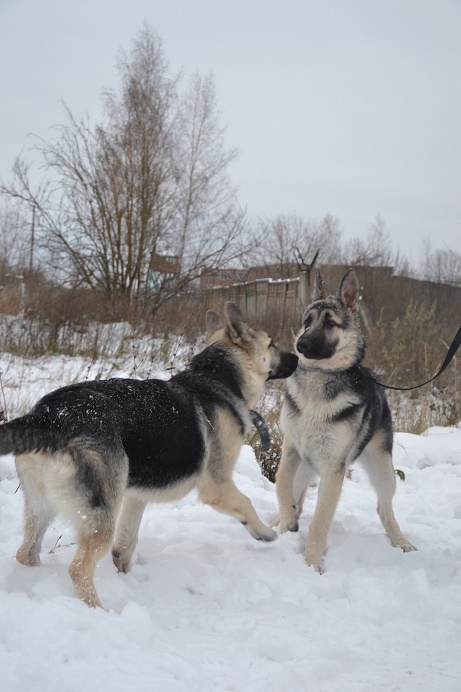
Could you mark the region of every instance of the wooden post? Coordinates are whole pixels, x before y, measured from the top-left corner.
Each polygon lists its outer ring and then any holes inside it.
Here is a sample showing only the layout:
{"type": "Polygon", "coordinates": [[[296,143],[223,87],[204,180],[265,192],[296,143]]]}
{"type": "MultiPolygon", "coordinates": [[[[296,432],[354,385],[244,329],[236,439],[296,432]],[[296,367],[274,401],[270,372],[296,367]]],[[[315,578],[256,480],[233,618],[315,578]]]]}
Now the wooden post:
{"type": "Polygon", "coordinates": [[[311,302],[311,273],[319,255],[320,250],[318,249],[311,263],[307,264],[302,257],[298,250],[299,259],[298,263],[298,267],[300,271],[299,278],[299,292],[298,294],[301,311],[311,302]]]}

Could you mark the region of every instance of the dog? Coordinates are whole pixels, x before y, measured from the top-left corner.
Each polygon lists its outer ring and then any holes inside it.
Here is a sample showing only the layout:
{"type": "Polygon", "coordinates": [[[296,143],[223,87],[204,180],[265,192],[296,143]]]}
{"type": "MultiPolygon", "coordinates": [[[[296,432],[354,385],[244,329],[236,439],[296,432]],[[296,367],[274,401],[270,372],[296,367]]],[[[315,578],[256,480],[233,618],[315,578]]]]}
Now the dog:
{"type": "Polygon", "coordinates": [[[42,540],[49,525],[58,512],[72,522],[77,536],[77,550],[68,570],[77,596],[91,607],[102,606],[94,584],[94,573],[97,562],[112,548],[113,562],[119,571],[127,573],[137,543],[139,526],[147,503],[178,500],[196,487],[201,501],[239,520],[254,539],[271,542],[278,535],[260,520],[250,500],[238,490],[232,479],[233,470],[246,434],[251,426],[250,412],[261,396],[266,380],[289,377],[299,363],[296,355],[279,349],[265,331],[250,329],[237,305],[226,303],[223,319],[213,311],[206,312],[208,346],[192,359],[187,368],[167,381],[159,380],[114,379],[82,382],[58,389],[44,396],[28,414],[0,426],[0,455],[13,453],[25,501],[23,542],[16,554],[17,560],[25,565],[39,565],[42,540]]]}
{"type": "Polygon", "coordinates": [[[392,545],[407,551],[417,550],[400,530],[393,511],[392,500],[396,487],[392,456],[393,435],[391,414],[383,388],[378,384],[377,375],[361,365],[365,352],[366,344],[359,317],[359,285],[355,271],[349,270],[344,276],[335,295],[327,295],[320,271],[316,273],[313,301],[304,311],[302,327],[295,340],[295,351],[299,356],[299,365],[287,384],[281,414],[281,425],[284,435],[280,465],[276,474],[276,490],[280,514],[273,525],[279,524],[279,532],[297,531],[307,489],[320,478],[317,503],[308,533],[305,561],[321,573],[324,569],[324,555],[326,551],[328,534],[342,489],[345,473],[356,460],[362,463],[376,491],[378,499],[377,512],[392,545]]]}

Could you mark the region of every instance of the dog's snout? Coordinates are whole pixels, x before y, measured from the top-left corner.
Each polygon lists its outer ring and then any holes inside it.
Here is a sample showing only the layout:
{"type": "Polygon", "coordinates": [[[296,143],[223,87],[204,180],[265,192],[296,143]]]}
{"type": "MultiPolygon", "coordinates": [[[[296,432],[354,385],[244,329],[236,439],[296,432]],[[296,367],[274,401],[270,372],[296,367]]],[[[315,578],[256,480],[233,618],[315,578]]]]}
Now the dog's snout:
{"type": "Polygon", "coordinates": [[[303,335],[297,340],[296,347],[299,352],[304,355],[307,355],[309,352],[311,344],[311,340],[307,338],[303,335]]]}
{"type": "Polygon", "coordinates": [[[299,358],[294,354],[290,352],[283,352],[281,355],[281,365],[285,368],[290,371],[290,375],[295,370],[298,364],[299,358]]]}
{"type": "Polygon", "coordinates": [[[299,358],[295,354],[288,352],[282,352],[280,355],[280,359],[278,363],[275,367],[271,369],[268,379],[281,379],[289,377],[296,369],[298,362],[299,358]]]}
{"type": "Polygon", "coordinates": [[[324,341],[321,335],[303,334],[298,338],[296,345],[297,350],[306,358],[319,358],[324,346],[324,341]]]}
{"type": "Polygon", "coordinates": [[[331,357],[335,351],[337,344],[337,339],[331,341],[325,339],[323,334],[310,334],[302,334],[298,339],[296,343],[296,348],[301,355],[308,359],[316,360],[325,359],[331,357]]]}

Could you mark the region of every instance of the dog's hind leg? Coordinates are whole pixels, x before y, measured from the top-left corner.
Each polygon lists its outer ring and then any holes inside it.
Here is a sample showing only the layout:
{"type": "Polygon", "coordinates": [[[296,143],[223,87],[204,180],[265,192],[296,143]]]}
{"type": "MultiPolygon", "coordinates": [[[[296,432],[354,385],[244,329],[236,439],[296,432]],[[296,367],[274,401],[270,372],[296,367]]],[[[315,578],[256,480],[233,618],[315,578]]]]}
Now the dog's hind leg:
{"type": "Polygon", "coordinates": [[[306,464],[306,469],[302,469],[301,464],[302,460],[296,449],[286,434],[282,446],[282,451],[281,460],[276,473],[276,492],[279,504],[279,517],[272,525],[279,525],[280,533],[298,530],[298,520],[302,511],[302,507],[309,479],[306,474],[302,473],[303,470],[309,471],[306,464]]]}
{"type": "Polygon", "coordinates": [[[239,490],[231,479],[226,480],[222,482],[217,482],[207,475],[203,480],[200,486],[199,492],[200,498],[204,503],[209,505],[218,511],[229,515],[239,520],[246,529],[256,540],[271,541],[277,538],[277,534],[260,520],[249,498],[239,490]]]}
{"type": "Polygon", "coordinates": [[[55,516],[54,512],[50,511],[45,507],[41,507],[38,512],[36,507],[32,509],[26,501],[24,516],[24,535],[23,542],[17,551],[16,558],[21,564],[32,566],[36,566],[41,564],[40,557],[42,542],[48,527],[55,516]]]}
{"type": "Polygon", "coordinates": [[[318,494],[317,504],[309,530],[306,551],[306,560],[307,564],[314,566],[318,572],[323,572],[323,557],[326,551],[328,534],[341,492],[344,478],[344,470],[334,470],[327,469],[321,477],[318,494]]]}
{"type": "Polygon", "coordinates": [[[17,560],[24,565],[35,566],[40,564],[40,552],[43,539],[47,529],[56,514],[49,502],[42,476],[42,470],[44,455],[21,455],[16,458],[16,466],[24,498],[24,536],[23,541],[16,554],[17,560]]]}
{"type": "Polygon", "coordinates": [[[114,519],[110,515],[99,521],[88,522],[81,530],[79,534],[77,551],[69,567],[69,574],[74,584],[76,595],[90,607],[103,607],[99,599],[94,582],[94,575],[96,564],[108,551],[112,543],[114,528],[114,519]]]}
{"type": "MultiPolygon", "coordinates": [[[[109,551],[112,545],[116,520],[126,486],[128,470],[128,460],[119,440],[111,437],[106,439],[76,439],[68,448],[69,455],[67,461],[69,473],[56,474],[53,487],[62,504],[64,513],[71,518],[76,529],[78,543],[76,553],[69,567],[69,574],[74,584],[76,595],[90,607],[102,607],[94,583],[94,574],[97,562],[109,551]]],[[[65,468],[67,458],[62,454],[61,463],[65,468]]]]}
{"type": "Polygon", "coordinates": [[[391,454],[385,448],[379,436],[375,436],[370,442],[360,457],[360,461],[363,465],[377,494],[378,501],[377,512],[387,535],[394,547],[399,547],[405,552],[417,550],[402,532],[395,518],[392,501],[396,488],[395,472],[393,467],[391,454]]]}
{"type": "Polygon", "coordinates": [[[132,556],[138,541],[138,532],[141,521],[147,502],[139,495],[134,494],[134,492],[127,491],[124,497],[121,512],[118,523],[114,545],[112,552],[113,561],[119,572],[128,572],[130,568],[132,556]]]}

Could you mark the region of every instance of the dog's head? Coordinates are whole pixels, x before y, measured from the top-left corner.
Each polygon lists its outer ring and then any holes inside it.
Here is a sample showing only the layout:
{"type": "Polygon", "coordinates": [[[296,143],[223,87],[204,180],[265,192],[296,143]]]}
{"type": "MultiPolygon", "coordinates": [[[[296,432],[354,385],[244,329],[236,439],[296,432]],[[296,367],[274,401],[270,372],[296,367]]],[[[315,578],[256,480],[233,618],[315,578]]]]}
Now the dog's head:
{"type": "Polygon", "coordinates": [[[366,344],[359,318],[359,285],[357,277],[353,270],[349,270],[342,279],[336,294],[327,296],[324,281],[317,270],[314,291],[314,300],[305,310],[303,316],[303,326],[297,336],[295,343],[296,350],[300,356],[300,362],[306,366],[327,371],[348,369],[362,360],[366,344]]]}
{"type": "Polygon", "coordinates": [[[297,367],[299,356],[280,349],[265,331],[252,329],[247,323],[239,308],[229,301],[225,306],[223,318],[211,309],[207,313],[206,320],[208,339],[208,344],[219,343],[224,345],[240,365],[243,372],[243,376],[250,390],[254,390],[255,394],[251,394],[250,398],[259,398],[265,381],[289,377],[297,367]]]}

